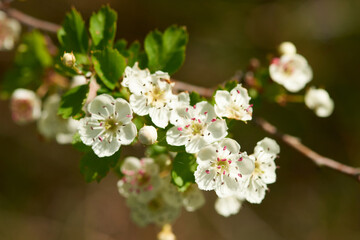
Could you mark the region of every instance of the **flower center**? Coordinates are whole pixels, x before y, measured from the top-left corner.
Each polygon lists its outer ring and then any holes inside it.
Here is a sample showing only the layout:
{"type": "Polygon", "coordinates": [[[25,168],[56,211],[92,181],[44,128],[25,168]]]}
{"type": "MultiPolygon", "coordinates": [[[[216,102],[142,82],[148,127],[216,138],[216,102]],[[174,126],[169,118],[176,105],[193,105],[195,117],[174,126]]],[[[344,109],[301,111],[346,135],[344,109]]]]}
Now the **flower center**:
{"type": "Polygon", "coordinates": [[[158,86],[154,86],[150,92],[149,90],[148,99],[148,100],[151,106],[156,107],[158,107],[163,106],[165,101],[166,101],[165,92],[166,91],[161,90],[158,86]]]}
{"type": "Polygon", "coordinates": [[[264,173],[265,172],[260,169],[260,163],[257,161],[255,161],[255,168],[253,174],[260,175],[264,173]]]}
{"type": "Polygon", "coordinates": [[[117,130],[117,126],[119,125],[123,125],[119,122],[118,122],[114,119],[112,118],[108,118],[110,119],[106,119],[104,125],[105,129],[109,131],[115,132],[117,130]]]}
{"type": "Polygon", "coordinates": [[[195,135],[202,134],[204,126],[202,125],[204,124],[198,123],[192,123],[191,126],[192,134],[195,135]]]}
{"type": "Polygon", "coordinates": [[[147,184],[149,182],[150,178],[150,176],[146,174],[139,174],[137,177],[137,181],[139,186],[143,186],[147,184]]]}
{"type": "Polygon", "coordinates": [[[290,61],[286,63],[283,66],[283,70],[286,75],[292,75],[295,69],[296,65],[297,64],[293,61],[290,61]]]}

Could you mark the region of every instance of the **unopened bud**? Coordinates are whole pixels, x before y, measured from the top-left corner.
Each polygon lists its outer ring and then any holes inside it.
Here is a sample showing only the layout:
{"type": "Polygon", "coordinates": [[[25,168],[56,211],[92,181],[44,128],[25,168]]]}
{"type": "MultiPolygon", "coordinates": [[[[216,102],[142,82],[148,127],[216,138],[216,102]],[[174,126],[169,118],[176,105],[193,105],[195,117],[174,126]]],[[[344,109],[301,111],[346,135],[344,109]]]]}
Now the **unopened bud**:
{"type": "Polygon", "coordinates": [[[170,224],[165,224],[162,229],[162,231],[158,234],[157,238],[159,239],[157,240],[176,240],[176,236],[175,235],[172,231],[172,228],[170,224]]]}
{"type": "Polygon", "coordinates": [[[139,139],[142,144],[147,145],[151,145],[155,143],[157,139],[157,133],[156,129],[152,126],[143,126],[139,131],[139,139]]]}
{"type": "Polygon", "coordinates": [[[296,48],[294,44],[290,42],[284,42],[279,45],[278,50],[281,55],[291,55],[296,54],[296,48]]]}
{"type": "Polygon", "coordinates": [[[72,52],[70,53],[65,52],[62,58],[61,59],[64,65],[68,67],[74,67],[76,60],[75,56],[74,55],[72,52]]]}

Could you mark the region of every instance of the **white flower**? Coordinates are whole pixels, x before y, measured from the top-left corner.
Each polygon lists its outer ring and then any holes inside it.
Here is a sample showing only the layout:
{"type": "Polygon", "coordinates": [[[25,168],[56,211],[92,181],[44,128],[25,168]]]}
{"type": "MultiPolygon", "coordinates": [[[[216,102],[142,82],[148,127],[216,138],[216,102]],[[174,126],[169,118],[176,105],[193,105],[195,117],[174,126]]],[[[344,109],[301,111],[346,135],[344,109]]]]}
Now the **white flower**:
{"type": "Polygon", "coordinates": [[[195,181],[198,185],[199,189],[204,190],[214,190],[218,196],[222,198],[235,195],[237,192],[241,191],[241,187],[240,183],[242,178],[252,173],[254,169],[254,162],[248,157],[246,153],[240,153],[240,145],[234,140],[226,138],[221,141],[221,142],[210,145],[201,149],[197,156],[197,163],[199,164],[194,174],[195,176],[195,181]]]}
{"type": "Polygon", "coordinates": [[[315,111],[315,114],[319,117],[327,117],[331,115],[333,111],[334,107],[334,103],[332,99],[330,97],[327,91],[323,89],[316,89],[312,87],[306,92],[305,97],[305,103],[307,107],[315,111]]]}
{"type": "Polygon", "coordinates": [[[131,216],[135,223],[136,223],[140,226],[145,226],[151,223],[154,223],[159,226],[162,226],[166,224],[174,222],[179,216],[181,208],[181,206],[174,206],[173,204],[169,204],[164,198],[163,194],[159,191],[155,198],[154,198],[148,202],[141,202],[136,198],[132,197],[127,199],[127,203],[130,208],[131,212],[131,216]]]}
{"type": "Polygon", "coordinates": [[[62,61],[65,66],[69,67],[73,67],[75,64],[76,60],[75,56],[72,52],[70,53],[65,52],[61,58],[62,61]]]}
{"type": "Polygon", "coordinates": [[[281,56],[282,55],[291,55],[296,54],[296,48],[294,44],[290,42],[284,42],[279,45],[278,50],[281,56]]]}
{"type": "Polygon", "coordinates": [[[157,130],[152,126],[143,126],[139,131],[139,140],[142,144],[147,145],[151,145],[155,143],[157,139],[157,130]]]}
{"type": "Polygon", "coordinates": [[[255,165],[255,168],[252,174],[244,178],[242,183],[244,186],[243,190],[238,196],[245,198],[248,202],[253,203],[261,203],[261,202],[265,196],[265,193],[267,189],[267,184],[275,183],[276,179],[276,175],[275,170],[276,170],[276,166],[274,161],[280,151],[279,145],[272,139],[268,138],[264,138],[264,139],[258,142],[254,150],[254,154],[249,156],[253,161],[255,165]]]}
{"type": "Polygon", "coordinates": [[[125,176],[120,180],[119,180],[117,185],[120,194],[125,197],[135,197],[138,201],[143,202],[147,202],[154,198],[159,190],[161,186],[161,180],[158,175],[159,171],[158,165],[150,158],[144,158],[140,160],[134,157],[127,157],[121,167],[121,171],[125,176]]]}
{"type": "Polygon", "coordinates": [[[176,236],[175,235],[172,231],[172,228],[170,224],[165,224],[162,229],[157,236],[157,240],[176,240],[176,236]]]}
{"type": "Polygon", "coordinates": [[[24,124],[31,122],[38,119],[41,115],[41,101],[36,94],[36,93],[30,90],[24,89],[19,88],[14,91],[11,97],[11,102],[10,106],[12,114],[12,118],[16,123],[21,125],[24,124]]]}
{"type": "Polygon", "coordinates": [[[120,98],[116,99],[105,93],[94,98],[88,105],[88,111],[91,115],[90,117],[86,117],[80,120],[79,132],[81,140],[87,145],[91,145],[94,152],[97,156],[102,157],[111,156],[117,151],[118,151],[121,145],[130,145],[136,136],[137,132],[136,126],[131,121],[133,117],[131,108],[129,104],[126,100],[120,98]]]}
{"type": "Polygon", "coordinates": [[[238,197],[234,196],[228,196],[230,197],[222,198],[218,198],[215,203],[215,209],[217,213],[225,217],[229,217],[230,215],[234,215],[238,213],[240,211],[242,204],[243,200],[240,200],[238,197]]]}
{"type": "Polygon", "coordinates": [[[185,192],[182,193],[182,202],[184,207],[187,211],[192,212],[198,209],[204,205],[205,203],[205,198],[202,191],[200,191],[196,184],[193,184],[187,188],[185,192]]]}
{"type": "Polygon", "coordinates": [[[122,85],[129,88],[129,89],[132,94],[130,97],[130,104],[136,114],[143,116],[149,114],[154,124],[161,128],[165,128],[168,124],[172,109],[171,106],[172,102],[177,100],[176,96],[172,94],[172,89],[173,83],[170,82],[170,76],[166,73],[158,71],[151,75],[148,70],[140,70],[136,63],[133,68],[126,67],[125,76],[122,85]]]}
{"type": "Polygon", "coordinates": [[[304,57],[298,54],[287,54],[282,56],[279,58],[275,58],[271,64],[269,68],[270,75],[273,80],[279,84],[284,86],[288,91],[292,92],[296,92],[304,88],[304,87],[312,78],[312,70],[307,61],[304,57]]]}
{"type": "Polygon", "coordinates": [[[67,144],[72,142],[73,136],[76,132],[79,124],[79,121],[70,118],[68,119],[64,119],[60,116],[57,113],[61,99],[59,95],[55,94],[50,96],[45,100],[42,113],[40,118],[38,121],[38,129],[41,134],[45,137],[49,139],[57,138],[56,141],[60,144],[67,144]]]}
{"type": "Polygon", "coordinates": [[[249,104],[250,98],[246,89],[241,86],[239,83],[234,89],[232,89],[230,93],[228,91],[220,90],[216,91],[215,98],[215,110],[216,114],[220,117],[225,117],[238,120],[247,121],[252,119],[252,105],[249,104]]]}
{"type": "Polygon", "coordinates": [[[9,50],[13,49],[14,46],[16,41],[19,37],[21,32],[21,26],[19,22],[17,20],[13,19],[7,18],[6,14],[2,11],[0,11],[0,50],[9,50]]]}
{"type": "Polygon", "coordinates": [[[203,101],[198,103],[192,107],[184,105],[175,109],[171,117],[170,122],[175,126],[169,129],[166,134],[166,140],[168,144],[175,146],[181,146],[185,144],[186,152],[191,153],[197,153],[202,148],[216,141],[223,139],[227,134],[227,126],[225,120],[221,119],[217,119],[213,106],[207,102],[203,101]]]}

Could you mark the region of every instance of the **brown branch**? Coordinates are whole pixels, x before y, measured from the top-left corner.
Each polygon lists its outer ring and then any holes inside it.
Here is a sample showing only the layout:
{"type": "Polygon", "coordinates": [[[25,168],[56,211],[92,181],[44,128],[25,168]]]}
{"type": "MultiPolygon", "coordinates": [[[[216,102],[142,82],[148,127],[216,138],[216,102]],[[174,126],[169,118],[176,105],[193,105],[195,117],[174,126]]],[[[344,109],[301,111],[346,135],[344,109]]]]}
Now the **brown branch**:
{"type": "MultiPolygon", "coordinates": [[[[275,137],[276,137],[311,160],[317,165],[321,167],[324,166],[353,177],[359,181],[360,181],[360,169],[349,166],[338,162],[332,159],[323,156],[317,153],[301,143],[299,139],[293,136],[279,132],[276,127],[271,124],[264,119],[260,118],[255,118],[255,123],[266,132],[275,137]]],[[[15,9],[11,8],[4,4],[0,4],[0,9],[5,11],[9,16],[16,19],[22,23],[29,26],[50,32],[56,33],[60,28],[61,26],[53,23],[37,19],[21,12],[15,9]]],[[[197,86],[187,83],[175,80],[174,79],[175,83],[174,90],[178,92],[182,90],[185,91],[194,91],[198,92],[202,96],[210,98],[215,90],[215,88],[208,88],[197,86]]]]}
{"type": "Polygon", "coordinates": [[[4,5],[0,5],[0,9],[4,11],[12,18],[13,18],[26,25],[32,27],[46,31],[50,32],[55,33],[59,30],[61,26],[57,24],[35,18],[13,8],[8,8],[4,5]]]}
{"type": "MultiPolygon", "coordinates": [[[[360,181],[360,168],[355,168],[338,162],[332,159],[323,156],[317,153],[308,147],[302,144],[299,139],[293,136],[279,132],[276,127],[271,124],[262,118],[257,118],[253,120],[261,129],[273,136],[279,139],[286,144],[299,152],[314,162],[317,166],[322,167],[327,167],[329,168],[350,176],[360,181]]],[[[185,83],[179,81],[175,81],[174,89],[178,91],[179,90],[197,91],[200,94],[206,97],[211,97],[213,93],[214,89],[210,88],[206,88],[185,83]]]]}
{"type": "Polygon", "coordinates": [[[360,168],[355,168],[338,162],[332,159],[323,156],[317,153],[308,147],[302,144],[299,139],[293,136],[279,132],[276,127],[271,124],[264,119],[260,118],[255,118],[254,120],[256,124],[260,127],[266,132],[276,137],[281,140],[286,144],[296,150],[302,154],[307,157],[320,167],[327,167],[347,175],[351,176],[360,181],[360,168]]]}

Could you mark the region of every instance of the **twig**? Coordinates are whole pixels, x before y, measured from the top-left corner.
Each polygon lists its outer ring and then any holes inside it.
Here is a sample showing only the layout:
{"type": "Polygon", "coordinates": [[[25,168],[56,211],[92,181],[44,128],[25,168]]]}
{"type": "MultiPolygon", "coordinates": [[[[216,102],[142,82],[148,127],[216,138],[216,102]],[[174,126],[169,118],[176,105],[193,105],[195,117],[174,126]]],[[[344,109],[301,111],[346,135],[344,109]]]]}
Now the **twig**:
{"type": "Polygon", "coordinates": [[[259,126],[266,132],[276,137],[281,140],[289,146],[296,150],[302,154],[307,157],[320,167],[327,167],[347,175],[351,176],[360,181],[360,168],[355,168],[338,162],[332,159],[323,156],[317,153],[308,147],[302,144],[299,139],[293,136],[279,132],[276,127],[271,124],[262,118],[254,118],[254,122],[259,126]]]}
{"type": "Polygon", "coordinates": [[[57,24],[35,18],[13,8],[7,8],[3,6],[0,5],[0,9],[4,11],[12,18],[13,18],[26,25],[32,27],[46,31],[50,32],[55,33],[59,30],[61,26],[57,24]]]}
{"type": "MultiPolygon", "coordinates": [[[[276,137],[311,160],[317,165],[321,167],[324,166],[353,177],[360,182],[360,169],[349,166],[338,162],[332,159],[323,156],[317,153],[301,143],[298,138],[290,135],[279,132],[276,127],[271,124],[264,119],[260,118],[256,118],[254,122],[266,132],[276,137]]],[[[5,11],[9,16],[18,20],[24,24],[32,27],[55,33],[58,31],[61,26],[53,23],[37,19],[12,8],[8,8],[5,4],[0,4],[0,9],[5,11]]],[[[175,80],[175,84],[174,89],[176,91],[186,90],[184,91],[195,91],[202,95],[202,96],[210,98],[214,92],[215,88],[206,88],[175,80]]]]}

